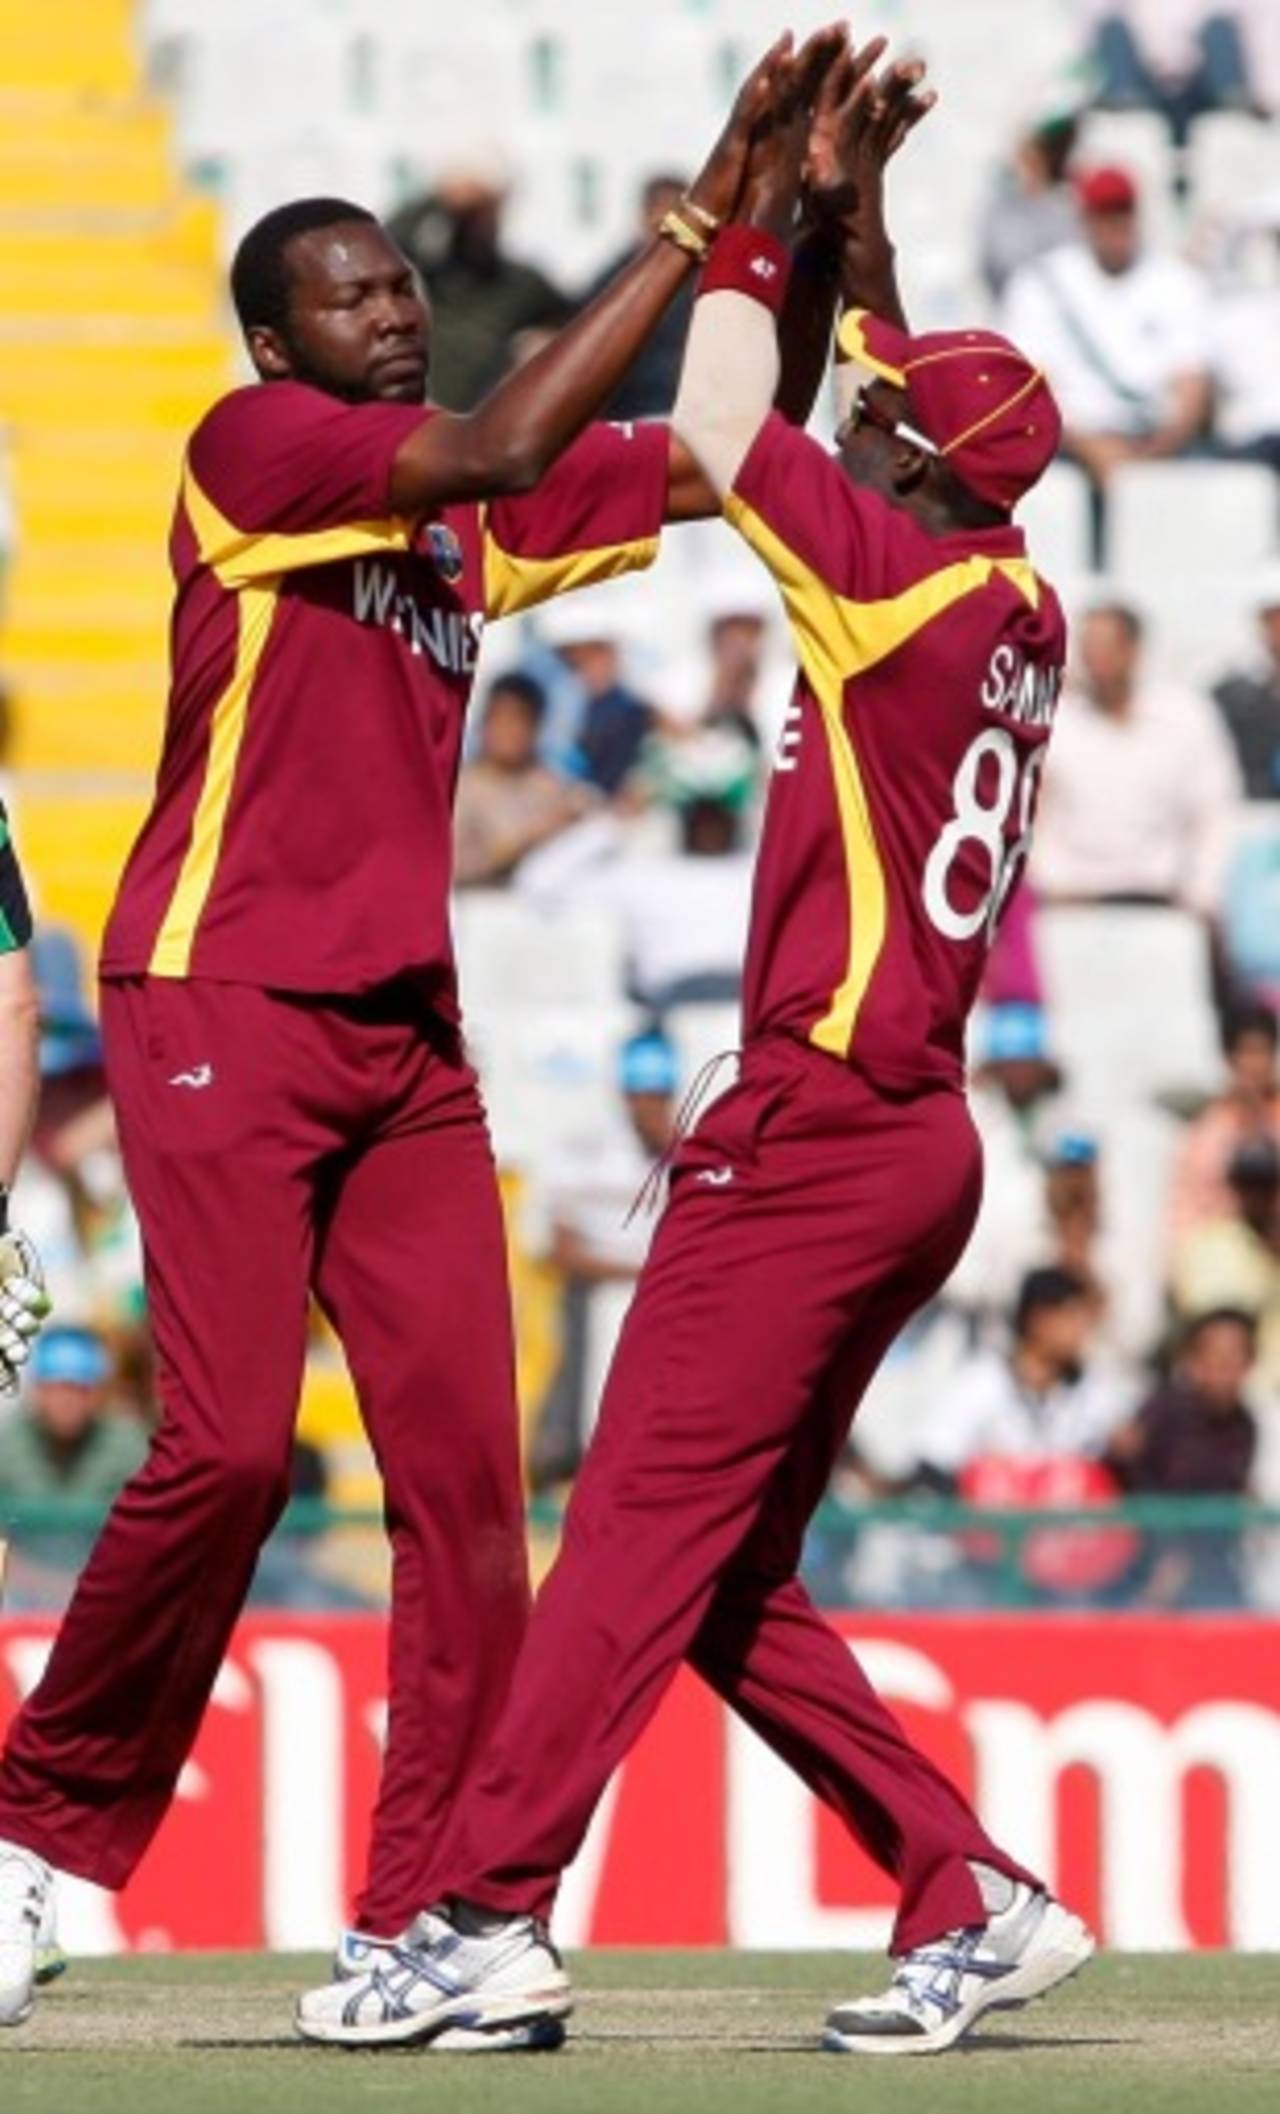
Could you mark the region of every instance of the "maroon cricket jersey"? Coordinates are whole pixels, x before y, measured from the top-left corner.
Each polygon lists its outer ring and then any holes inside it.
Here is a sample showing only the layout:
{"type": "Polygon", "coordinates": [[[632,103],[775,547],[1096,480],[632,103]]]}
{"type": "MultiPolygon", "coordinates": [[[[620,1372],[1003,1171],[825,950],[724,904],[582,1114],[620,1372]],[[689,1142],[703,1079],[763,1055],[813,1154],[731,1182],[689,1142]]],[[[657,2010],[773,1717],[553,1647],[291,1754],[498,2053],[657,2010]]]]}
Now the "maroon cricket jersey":
{"type": "Polygon", "coordinates": [[[238,389],[214,406],[191,438],[170,543],[176,584],[167,724],[153,807],[130,857],[104,939],[102,974],[198,977],[310,992],[358,992],[410,971],[429,974],[451,992],[454,971],[448,913],[452,809],[464,719],[485,622],[653,560],[665,508],[669,437],[661,425],[590,428],[527,497],[442,507],[433,519],[400,519],[389,512],[389,476],[398,447],[428,414],[421,407],[345,403],[302,383],[277,382],[238,389]]]}
{"type": "Polygon", "coordinates": [[[965,1022],[979,988],[991,934],[1024,865],[1042,766],[1062,679],[1066,628],[1057,598],[1029,565],[1021,532],[1012,526],[934,538],[904,511],[850,482],[836,458],[772,413],[753,446],[726,501],[727,517],[763,559],[780,585],[800,665],[795,696],[780,740],[757,867],[744,996],[744,1031],[748,1039],[779,1030],[813,1043],[890,1089],[963,1079],[965,1022]]]}

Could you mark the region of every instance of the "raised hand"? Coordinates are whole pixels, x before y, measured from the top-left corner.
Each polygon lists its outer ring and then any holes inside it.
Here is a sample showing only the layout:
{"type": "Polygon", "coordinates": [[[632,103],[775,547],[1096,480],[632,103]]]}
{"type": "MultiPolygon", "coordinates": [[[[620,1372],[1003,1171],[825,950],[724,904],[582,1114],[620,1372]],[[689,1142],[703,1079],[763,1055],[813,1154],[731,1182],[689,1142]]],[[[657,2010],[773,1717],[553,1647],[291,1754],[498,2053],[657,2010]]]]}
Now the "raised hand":
{"type": "Polygon", "coordinates": [[[814,109],[805,178],[806,198],[811,210],[821,218],[840,223],[849,233],[867,234],[859,220],[881,213],[884,168],[911,132],[935,106],[936,94],[921,88],[927,71],[922,60],[897,61],[877,77],[874,70],[887,47],[887,40],[879,36],[857,51],[850,50],[823,80],[814,109]]]}
{"type": "Polygon", "coordinates": [[[814,112],[823,87],[847,50],[847,28],[839,21],[814,33],[797,53],[785,60],[774,77],[772,93],[754,129],[739,216],[784,237],[791,232],[802,190],[814,112]]]}
{"type": "Polygon", "coordinates": [[[696,208],[722,222],[734,216],[743,189],[754,132],[772,113],[793,61],[793,35],[788,30],[778,38],[752,70],[739,91],[725,125],[699,175],[689,188],[687,196],[696,208]]]}

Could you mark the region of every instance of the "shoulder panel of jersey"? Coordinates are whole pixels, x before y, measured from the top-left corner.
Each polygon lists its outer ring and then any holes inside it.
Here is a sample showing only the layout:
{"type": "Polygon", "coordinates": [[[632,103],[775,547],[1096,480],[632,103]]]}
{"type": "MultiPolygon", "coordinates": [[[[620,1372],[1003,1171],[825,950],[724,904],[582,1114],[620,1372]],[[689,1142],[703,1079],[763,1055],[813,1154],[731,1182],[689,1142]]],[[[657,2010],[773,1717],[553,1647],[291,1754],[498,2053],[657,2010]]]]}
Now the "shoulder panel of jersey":
{"type": "Polygon", "coordinates": [[[810,1039],[841,1058],[849,1053],[860,1009],[884,945],[889,892],[855,737],[845,707],[846,686],[880,664],[956,605],[1003,576],[1034,610],[1044,591],[1014,529],[974,541],[1009,540],[1009,552],[961,552],[958,538],[930,539],[904,511],[851,483],[836,459],[774,412],[762,428],[725,503],[726,517],[761,558],[779,585],[801,669],[821,713],[845,852],[849,907],[849,952],[844,976],[810,1039]]]}
{"type": "Polygon", "coordinates": [[[222,585],[234,589],[309,566],[408,547],[414,524],[391,514],[387,503],[391,467],[400,445],[431,414],[423,407],[375,403],[351,405],[300,382],[258,383],[231,393],[214,406],[192,436],[184,466],[182,500],[197,542],[198,560],[214,572],[222,585]]]}

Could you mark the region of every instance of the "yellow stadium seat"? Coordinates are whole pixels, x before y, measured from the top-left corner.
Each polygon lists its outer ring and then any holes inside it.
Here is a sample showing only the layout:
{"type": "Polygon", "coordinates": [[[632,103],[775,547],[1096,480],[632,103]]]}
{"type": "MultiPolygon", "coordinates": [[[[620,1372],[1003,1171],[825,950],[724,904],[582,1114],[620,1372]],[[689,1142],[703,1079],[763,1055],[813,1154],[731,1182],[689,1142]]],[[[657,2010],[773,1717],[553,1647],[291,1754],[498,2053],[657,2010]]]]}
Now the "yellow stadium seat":
{"type": "Polygon", "coordinates": [[[32,883],[39,918],[73,927],[90,960],[96,960],[103,921],[125,859],[147,808],[145,785],[123,792],[93,788],[80,793],[44,789],[40,782],[24,781],[20,786],[13,819],[15,844],[32,883]]]}
{"type": "Polygon", "coordinates": [[[169,593],[167,542],[185,435],[234,377],[216,207],[182,182],[166,109],[145,91],[138,62],[137,0],[60,0],[42,9],[25,0],[0,0],[0,425],[6,432],[20,542],[7,576],[0,667],[15,696],[16,830],[41,913],[73,925],[96,956],[102,920],[145,806],[163,727],[169,593]]]}

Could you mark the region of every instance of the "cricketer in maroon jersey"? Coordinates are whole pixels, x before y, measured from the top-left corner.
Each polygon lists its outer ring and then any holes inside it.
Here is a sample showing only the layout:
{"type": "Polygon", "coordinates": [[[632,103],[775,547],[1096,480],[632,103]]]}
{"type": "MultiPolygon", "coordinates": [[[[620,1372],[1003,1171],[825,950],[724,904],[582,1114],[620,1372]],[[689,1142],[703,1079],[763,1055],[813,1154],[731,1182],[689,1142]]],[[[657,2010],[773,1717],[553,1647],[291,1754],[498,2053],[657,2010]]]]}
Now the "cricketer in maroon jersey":
{"type": "Polygon", "coordinates": [[[175,580],[170,707],[154,807],[130,860],[103,946],[104,976],[204,977],[304,992],[362,992],[409,971],[430,978],[437,1004],[453,1005],[453,966],[448,917],[452,808],[464,719],[485,624],[563,591],[652,562],[666,513],[670,443],[665,426],[595,426],[580,438],[529,495],[440,507],[428,521],[395,516],[387,500],[395,452],[424,419],[421,408],[388,403],[349,406],[300,381],[238,389],[212,409],[190,440],[170,545],[175,580]]]}
{"type": "MultiPolygon", "coordinates": [[[[879,1084],[898,1090],[963,1078],[965,1023],[978,993],[992,931],[1022,867],[1039,777],[1062,677],[1066,630],[1056,594],[1033,572],[1022,531],[1010,523],[937,536],[877,493],[859,488],[817,443],[770,417],[750,450],[726,504],[727,517],[770,567],[782,591],[801,669],[776,761],[757,869],[744,995],[744,1031],[751,1038],[782,1030],[846,1060],[879,1084]]],[[[1049,443],[1058,428],[1042,408],[1049,443]]]]}
{"type": "MultiPolygon", "coordinates": [[[[0,2025],[20,2024],[30,2010],[51,1865],[113,1887],[126,1883],[167,1810],[266,1537],[284,1504],[312,1293],[341,1337],[384,1483],[393,1561],[387,1740],[360,1928],[393,1940],[421,1899],[466,1759],[497,1715],[529,1596],[502,1214],[482,1106],[457,1030],[447,912],[449,813],[462,719],[483,621],[650,558],[660,523],[714,511],[714,497],[686,448],[664,430],[585,430],[740,193],[752,133],[793,65],[783,39],[752,74],[679,215],[548,345],[464,416],[425,408],[430,313],[409,265],[371,215],[338,199],[304,200],[266,217],[239,246],[232,293],[260,383],[217,404],[191,439],[174,526],[173,690],[155,804],[123,883],[103,957],[102,1026],[127,1175],[142,1226],[162,1417],[147,1463],[120,1496],[84,1572],[41,1681],[11,1726],[0,1763],[0,2025]]],[[[798,409],[808,410],[833,291],[831,272],[796,327],[798,409]]],[[[829,66],[840,38],[820,33],[793,62],[807,82],[829,66]]]]}
{"type": "MultiPolygon", "coordinates": [[[[907,1736],[808,1596],[799,1572],[805,1532],[869,1380],[906,1320],[945,1282],[971,1232],[981,1188],[981,1151],[962,1091],[962,1035],[992,929],[1019,873],[1062,668],[1063,620],[1008,517],[1054,456],[1061,422],[1045,380],[1008,342],[978,330],[921,338],[855,310],[841,326],[841,351],[876,376],[841,429],[839,461],[770,418],[787,250],[808,133],[789,142],[784,124],[759,149],[766,180],[753,202],[763,226],[723,230],[703,274],[673,421],[781,589],[801,669],[795,707],[779,751],[754,896],[741,1076],[675,1154],[669,1200],[624,1326],[554,1567],[540,1593],[498,1725],[458,1803],[441,1868],[443,1898],[424,1905],[393,1976],[302,1998],[299,2030],[322,2042],[431,2041],[456,2017],[525,2020],[561,2034],[572,1992],[544,1924],[607,1784],[685,1658],[829,1807],[900,1889],[890,1990],[834,2010],[823,2039],[829,2049],[912,2055],[951,2047],[986,2010],[1046,1993],[1087,1961],[1094,1943],[1083,1924],[995,1841],[959,1792],[907,1736]]],[[[844,68],[839,138],[865,129],[868,97],[844,68]]],[[[875,156],[848,189],[878,193],[875,156]]]]}

